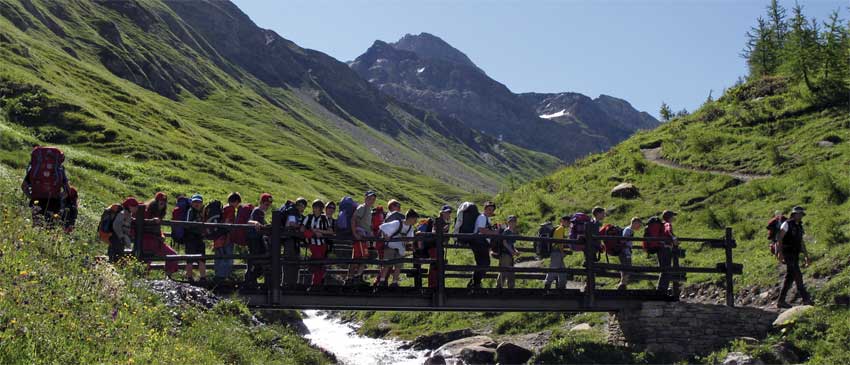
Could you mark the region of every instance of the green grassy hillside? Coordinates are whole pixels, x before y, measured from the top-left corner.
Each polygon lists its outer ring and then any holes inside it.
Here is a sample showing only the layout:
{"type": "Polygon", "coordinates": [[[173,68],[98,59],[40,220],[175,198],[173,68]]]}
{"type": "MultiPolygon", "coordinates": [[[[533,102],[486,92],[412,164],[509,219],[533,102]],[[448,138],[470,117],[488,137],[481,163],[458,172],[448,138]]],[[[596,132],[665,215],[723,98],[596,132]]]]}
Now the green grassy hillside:
{"type": "MultiPolygon", "coordinates": [[[[372,189],[419,207],[432,207],[470,192],[494,192],[502,181],[541,175],[558,164],[554,158],[500,143],[470,131],[467,140],[445,134],[445,121],[388,100],[371,107],[385,109],[394,127],[380,128],[353,116],[321,90],[321,83],[269,85],[216,52],[207,40],[160,1],[124,2],[20,2],[3,0],[0,5],[0,107],[6,119],[0,122],[0,162],[18,170],[26,166],[28,147],[35,143],[59,145],[67,151],[69,173],[74,183],[81,186],[85,201],[100,203],[130,194],[147,197],[159,189],[170,192],[201,192],[221,198],[228,191],[240,191],[253,201],[262,190],[290,198],[301,196],[334,199],[372,189]]],[[[290,45],[291,49],[333,65],[334,59],[290,45]]],[[[377,91],[350,89],[365,94],[377,91]]]]}
{"type": "Polygon", "coordinates": [[[72,235],[32,227],[23,201],[17,193],[19,175],[0,165],[0,295],[0,364],[102,363],[117,364],[231,363],[236,364],[316,364],[331,363],[332,359],[312,347],[291,328],[279,325],[258,326],[252,323],[252,313],[239,301],[223,301],[207,311],[193,306],[168,307],[162,298],[145,289],[138,281],[145,268],[139,263],[116,266],[95,263],[95,256],[104,254],[105,245],[94,238],[96,219],[88,214],[80,218],[78,229],[72,235]]]}

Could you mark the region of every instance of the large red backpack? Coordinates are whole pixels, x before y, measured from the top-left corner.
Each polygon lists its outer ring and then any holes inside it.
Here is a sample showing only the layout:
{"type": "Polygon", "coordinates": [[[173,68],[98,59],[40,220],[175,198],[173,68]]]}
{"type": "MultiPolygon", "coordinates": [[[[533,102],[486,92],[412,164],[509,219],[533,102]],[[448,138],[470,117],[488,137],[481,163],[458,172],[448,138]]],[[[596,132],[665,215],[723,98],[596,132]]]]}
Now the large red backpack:
{"type": "Polygon", "coordinates": [[[36,146],[31,153],[31,160],[28,169],[28,175],[29,185],[31,192],[31,198],[35,200],[43,200],[56,199],[60,198],[63,190],[67,191],[67,185],[68,181],[63,167],[64,155],[62,151],[54,147],[46,147],[36,146]]]}
{"type": "MultiPolygon", "coordinates": [[[[236,215],[235,224],[247,224],[254,209],[254,206],[250,204],[240,205],[237,211],[236,215]]],[[[243,246],[247,244],[247,232],[245,228],[237,228],[230,231],[230,240],[234,243],[243,246]]]]}
{"type": "MultiPolygon", "coordinates": [[[[659,238],[664,236],[664,223],[657,217],[651,217],[647,222],[646,227],[644,231],[644,237],[648,237],[659,238]]],[[[659,241],[644,241],[644,247],[645,251],[651,254],[657,253],[663,245],[663,242],[659,241]]]]}
{"type": "MultiPolygon", "coordinates": [[[[608,240],[603,241],[604,249],[607,255],[615,256],[619,256],[622,252],[625,246],[625,240],[608,239],[608,240]]],[[[622,237],[623,233],[623,229],[621,227],[611,224],[606,224],[599,229],[599,234],[605,236],[613,236],[622,237]]]]}

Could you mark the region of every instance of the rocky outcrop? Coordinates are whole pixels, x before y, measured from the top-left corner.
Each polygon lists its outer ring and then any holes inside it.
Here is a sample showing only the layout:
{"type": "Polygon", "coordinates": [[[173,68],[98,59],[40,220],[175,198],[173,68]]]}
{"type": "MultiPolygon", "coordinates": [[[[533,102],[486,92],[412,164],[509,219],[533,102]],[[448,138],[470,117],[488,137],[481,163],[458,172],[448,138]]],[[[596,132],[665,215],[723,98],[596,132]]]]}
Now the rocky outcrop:
{"type": "Polygon", "coordinates": [[[440,347],[431,354],[431,358],[440,358],[444,359],[446,363],[460,363],[472,364],[493,363],[495,359],[497,344],[493,339],[487,336],[473,336],[449,342],[440,347]]]}
{"type": "Polygon", "coordinates": [[[608,325],[608,338],[611,343],[630,347],[642,351],[649,351],[659,353],[667,353],[674,357],[686,354],[705,354],[720,348],[736,338],[743,336],[763,339],[771,328],[776,317],[776,313],[756,308],[752,308],[678,302],[651,303],[647,302],[638,310],[624,310],[612,315],[608,325]]]}
{"type": "Polygon", "coordinates": [[[613,188],[611,191],[611,197],[617,197],[627,199],[634,199],[640,196],[640,192],[636,186],[630,183],[621,183],[613,188]]]}
{"type": "Polygon", "coordinates": [[[499,344],[496,350],[496,354],[495,361],[500,364],[525,364],[533,355],[532,351],[509,342],[504,342],[499,344]]]}
{"type": "Polygon", "coordinates": [[[427,335],[423,335],[419,336],[412,341],[400,347],[400,349],[413,349],[419,351],[424,350],[435,349],[447,343],[460,339],[470,337],[476,335],[470,328],[446,332],[438,332],[427,335]]]}
{"type": "Polygon", "coordinates": [[[726,358],[723,361],[723,365],[762,365],[764,364],[760,359],[755,359],[750,356],[740,352],[732,352],[727,354],[726,358]]]}
{"type": "Polygon", "coordinates": [[[786,327],[791,325],[798,320],[807,312],[815,308],[810,305],[803,305],[801,306],[796,306],[787,310],[783,312],[774,320],[773,325],[775,327],[780,327],[778,328],[786,327]]]}

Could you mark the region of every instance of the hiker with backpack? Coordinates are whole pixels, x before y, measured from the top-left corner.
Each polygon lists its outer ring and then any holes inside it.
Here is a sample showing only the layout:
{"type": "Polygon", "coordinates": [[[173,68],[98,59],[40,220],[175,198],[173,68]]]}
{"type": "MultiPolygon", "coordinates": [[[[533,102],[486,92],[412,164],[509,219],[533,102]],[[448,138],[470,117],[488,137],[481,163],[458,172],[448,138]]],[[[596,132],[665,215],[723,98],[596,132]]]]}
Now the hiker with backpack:
{"type": "MultiPolygon", "coordinates": [[[[269,238],[262,233],[266,224],[265,214],[271,207],[273,203],[273,198],[271,194],[267,193],[261,193],[258,206],[253,209],[247,223],[254,225],[254,228],[248,229],[246,234],[248,242],[249,254],[253,256],[258,255],[264,255],[268,252],[266,240],[269,238]]],[[[247,268],[245,276],[245,286],[252,288],[256,288],[258,284],[257,280],[261,276],[265,277],[265,269],[263,265],[254,260],[247,260],[247,268]]]]}
{"type": "MultiPolygon", "coordinates": [[[[149,256],[164,257],[167,255],[175,255],[176,251],[169,246],[165,244],[165,240],[164,235],[161,229],[161,222],[165,217],[167,206],[167,195],[163,192],[157,192],[154,198],[144,204],[146,208],[145,213],[145,223],[143,231],[142,248],[143,255],[149,256]]],[[[178,263],[175,261],[165,261],[165,271],[168,278],[171,278],[171,275],[178,270],[178,263]]],[[[151,261],[146,260],[149,268],[151,261]]]]}
{"type": "Polygon", "coordinates": [[[778,243],[778,234],[780,230],[782,225],[788,218],[783,215],[782,211],[777,210],[772,218],[768,222],[766,228],[768,232],[768,238],[770,250],[771,254],[778,257],[778,253],[777,249],[778,243]]]}
{"type": "MultiPolygon", "coordinates": [[[[382,206],[378,206],[373,214],[373,225],[375,237],[381,237],[380,225],[395,221],[401,221],[405,220],[405,214],[401,212],[401,203],[394,199],[390,199],[387,204],[389,212],[384,216],[382,206]]],[[[386,276],[389,271],[382,266],[380,273],[375,279],[374,286],[385,285],[387,280],[386,276]]],[[[386,252],[386,245],[384,241],[378,241],[375,245],[375,249],[378,255],[381,260],[385,259],[384,255],[386,252]]]]}
{"type": "Polygon", "coordinates": [[[138,200],[133,197],[127,197],[122,204],[122,209],[115,216],[112,222],[112,234],[110,237],[110,244],[108,250],[108,254],[109,262],[117,262],[124,254],[124,249],[132,244],[132,239],[130,234],[132,226],[132,220],[138,208],[139,204],[138,200]]]}
{"type": "Polygon", "coordinates": [[[813,305],[813,302],[805,286],[800,266],[800,254],[804,255],[804,265],[808,266],[810,262],[808,251],[803,239],[805,233],[802,220],[805,215],[805,211],[803,207],[795,206],[790,213],[790,218],[783,223],[780,228],[777,239],[777,257],[780,262],[786,265],[786,271],[777,304],[777,308],[789,308],[792,306],[786,302],[787,293],[793,283],[796,284],[798,294],[802,299],[804,305],[813,305]]]}
{"type": "MultiPolygon", "coordinates": [[[[564,263],[565,249],[565,244],[561,243],[551,243],[549,269],[562,269],[566,268],[564,263]]],[[[566,289],[566,285],[569,277],[567,273],[558,273],[550,272],[546,274],[544,282],[544,289],[550,289],[553,282],[555,283],[555,289],[566,289]]],[[[557,239],[566,239],[570,230],[572,216],[568,215],[563,215],[560,219],[560,225],[554,229],[551,237],[557,239]]]]}
{"type": "Polygon", "coordinates": [[[44,147],[36,145],[31,152],[31,156],[21,186],[22,191],[29,201],[29,206],[32,211],[32,217],[33,225],[48,224],[54,223],[53,216],[61,216],[64,201],[70,191],[70,185],[63,165],[65,157],[62,151],[54,147],[44,147]]]}
{"type": "MultiPolygon", "coordinates": [[[[484,212],[480,214],[477,207],[474,203],[468,202],[462,203],[458,210],[458,217],[455,226],[455,233],[482,235],[495,235],[499,232],[491,226],[490,217],[495,216],[496,204],[489,201],[484,203],[484,212]]],[[[476,266],[482,268],[490,267],[489,242],[487,237],[475,237],[458,239],[458,242],[468,245],[473,254],[476,266]]],[[[480,289],[482,281],[486,274],[486,270],[475,270],[472,277],[468,283],[466,288],[475,289],[480,289]]]]}
{"type": "MultiPolygon", "coordinates": [[[[306,216],[302,222],[301,229],[305,238],[309,244],[310,260],[322,260],[327,258],[327,242],[321,237],[334,234],[327,216],[323,212],[325,205],[322,200],[317,199],[312,202],[312,214],[306,216]]],[[[311,277],[311,290],[319,288],[323,283],[326,271],[324,265],[310,265],[311,277]]]]}
{"type": "MultiPolygon", "coordinates": [[[[661,219],[663,222],[663,229],[660,234],[660,237],[666,238],[657,249],[657,256],[660,268],[664,269],[672,267],[673,254],[677,251],[678,242],[674,234],[672,225],[677,213],[669,210],[662,211],[661,219]]],[[[657,290],[663,293],[667,293],[670,282],[671,273],[661,272],[659,275],[659,280],[657,290]]]]}
{"type": "MultiPolygon", "coordinates": [[[[499,267],[506,268],[510,268],[514,267],[514,258],[520,254],[515,247],[516,240],[507,238],[496,240],[498,244],[495,248],[497,249],[496,253],[499,261],[499,267]]],[[[500,272],[497,278],[497,288],[504,288],[513,289],[515,286],[515,273],[511,272],[500,272]]],[[[514,214],[507,217],[507,227],[500,233],[506,236],[517,235],[517,218],[514,214]]]]}
{"type": "MultiPolygon", "coordinates": [[[[176,222],[185,221],[189,209],[191,204],[190,199],[183,194],[177,194],[175,206],[172,210],[171,216],[171,220],[176,222]]],[[[179,248],[183,243],[183,238],[185,230],[185,227],[181,225],[176,225],[171,227],[171,237],[173,246],[179,248]]]]}
{"type": "MultiPolygon", "coordinates": [[[[352,259],[369,259],[369,239],[374,237],[371,230],[372,216],[372,208],[377,198],[377,194],[370,190],[364,194],[365,199],[363,204],[358,205],[349,218],[347,212],[345,217],[350,220],[348,221],[354,241],[352,245],[352,259]]],[[[349,266],[347,285],[369,285],[363,280],[363,275],[366,265],[358,264],[353,264],[349,266]]],[[[339,219],[343,219],[342,211],[339,219]]],[[[341,202],[340,206],[344,205],[341,202]]]]}
{"type": "MultiPolygon", "coordinates": [[[[224,223],[224,207],[222,202],[218,200],[212,200],[203,208],[203,220],[205,223],[216,224],[224,223]]],[[[204,227],[203,232],[203,238],[213,242],[214,254],[216,249],[223,247],[227,244],[228,229],[220,226],[215,226],[211,227],[204,227]]],[[[215,270],[216,267],[221,267],[222,263],[225,259],[214,258],[214,271],[213,280],[217,283],[222,281],[227,276],[222,276],[221,273],[215,270]]]]}
{"type": "MultiPolygon", "coordinates": [[[[184,230],[183,242],[185,246],[185,252],[189,255],[205,255],[204,231],[203,227],[193,225],[191,226],[186,226],[184,230]]],[[[204,206],[202,194],[194,194],[190,199],[190,206],[187,212],[185,222],[196,222],[200,223],[204,222],[204,206]]],[[[193,274],[193,260],[187,260],[185,267],[187,281],[191,284],[197,283],[203,285],[207,283],[205,260],[197,260],[199,275],[199,280],[196,281],[193,274]]]]}
{"type": "Polygon", "coordinates": [[[78,190],[73,186],[69,186],[69,190],[64,200],[61,216],[65,233],[72,233],[75,227],[79,211],[78,196],[78,190]]]}
{"type": "MultiPolygon", "coordinates": [[[[224,233],[218,237],[213,239],[213,248],[215,256],[233,255],[236,243],[236,239],[245,240],[241,236],[241,230],[238,234],[236,229],[224,230],[224,233]]],[[[232,192],[227,199],[227,205],[222,209],[221,214],[220,223],[231,224],[238,224],[237,217],[241,208],[241,195],[237,192],[232,192]]],[[[232,274],[233,258],[216,258],[214,264],[214,281],[221,282],[227,279],[232,274]]],[[[246,219],[243,223],[248,223],[246,219]]]]}
{"type": "MultiPolygon", "coordinates": [[[[632,257],[633,241],[631,240],[635,235],[642,227],[642,220],[638,217],[633,217],[630,222],[630,225],[622,230],[622,237],[630,239],[626,241],[619,241],[619,243],[614,243],[615,246],[609,247],[606,242],[606,254],[609,253],[618,257],[620,265],[625,266],[632,266],[632,257]],[[615,247],[619,248],[619,252],[613,248],[615,247]]],[[[625,271],[621,271],[620,281],[617,287],[618,290],[623,290],[627,289],[629,275],[625,271]]]]}
{"type": "MultiPolygon", "coordinates": [[[[414,237],[416,231],[415,226],[418,219],[419,215],[414,209],[409,209],[404,216],[404,220],[394,220],[383,223],[380,227],[381,232],[388,241],[384,249],[384,259],[388,261],[398,260],[404,258],[406,251],[406,245],[405,241],[393,241],[400,237],[414,237]]],[[[385,286],[389,280],[388,275],[391,271],[393,280],[391,287],[398,287],[400,281],[401,263],[393,263],[382,267],[381,272],[379,277],[386,278],[377,286],[385,286]]]]}
{"type": "MultiPolygon", "coordinates": [[[[436,234],[438,227],[442,227],[444,235],[450,232],[450,225],[452,209],[449,205],[444,205],[440,210],[437,219],[428,218],[423,224],[419,224],[418,233],[432,233],[436,234]]],[[[427,238],[418,242],[420,249],[426,253],[429,258],[437,260],[437,238],[427,238]]],[[[437,265],[434,263],[429,266],[428,275],[428,288],[436,288],[437,280],[437,265]]],[[[443,244],[447,243],[449,239],[445,238],[443,244]]],[[[424,254],[420,257],[426,257],[424,254]]]]}

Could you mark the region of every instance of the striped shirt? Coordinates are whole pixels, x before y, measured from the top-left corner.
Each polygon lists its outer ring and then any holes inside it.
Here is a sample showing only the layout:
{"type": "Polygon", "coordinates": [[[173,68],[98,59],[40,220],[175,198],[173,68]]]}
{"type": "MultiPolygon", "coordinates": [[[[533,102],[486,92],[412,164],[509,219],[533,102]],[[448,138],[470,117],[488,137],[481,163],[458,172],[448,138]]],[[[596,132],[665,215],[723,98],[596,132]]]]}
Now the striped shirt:
{"type": "MultiPolygon", "coordinates": [[[[311,214],[305,217],[302,222],[302,226],[306,229],[309,229],[315,231],[327,231],[331,230],[331,225],[326,216],[324,215],[316,216],[311,214]]],[[[324,239],[318,238],[314,237],[309,240],[309,243],[313,245],[325,245],[324,239]]]]}

